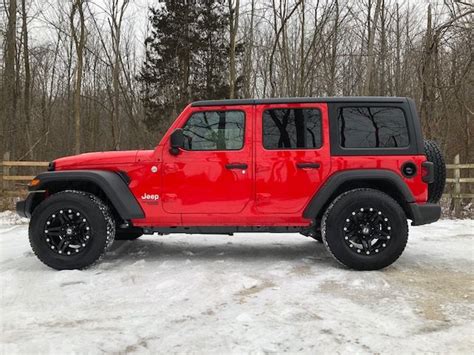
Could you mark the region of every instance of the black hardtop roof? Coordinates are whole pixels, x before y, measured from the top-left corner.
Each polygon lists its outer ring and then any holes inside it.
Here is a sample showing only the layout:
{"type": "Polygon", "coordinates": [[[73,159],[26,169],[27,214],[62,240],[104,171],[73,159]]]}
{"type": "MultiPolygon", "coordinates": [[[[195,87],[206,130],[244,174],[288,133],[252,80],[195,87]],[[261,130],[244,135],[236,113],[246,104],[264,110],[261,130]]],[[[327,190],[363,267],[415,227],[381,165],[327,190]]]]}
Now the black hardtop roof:
{"type": "Polygon", "coordinates": [[[195,101],[190,105],[194,107],[207,106],[220,106],[243,105],[275,104],[298,103],[339,103],[343,102],[352,103],[399,103],[408,101],[406,97],[392,97],[370,96],[341,96],[339,97],[300,97],[278,98],[256,99],[236,99],[214,100],[209,100],[195,101]]]}

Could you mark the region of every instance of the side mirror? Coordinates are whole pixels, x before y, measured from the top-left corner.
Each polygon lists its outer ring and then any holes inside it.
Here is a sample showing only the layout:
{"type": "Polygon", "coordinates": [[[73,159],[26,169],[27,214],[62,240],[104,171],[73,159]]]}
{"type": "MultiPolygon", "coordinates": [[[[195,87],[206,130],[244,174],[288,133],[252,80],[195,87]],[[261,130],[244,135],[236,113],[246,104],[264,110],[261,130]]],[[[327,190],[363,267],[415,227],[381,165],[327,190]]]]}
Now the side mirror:
{"type": "Polygon", "coordinates": [[[178,155],[180,152],[180,148],[184,148],[184,136],[183,131],[181,128],[177,128],[179,129],[174,130],[170,137],[170,143],[171,147],[169,151],[171,155],[178,155]]]}

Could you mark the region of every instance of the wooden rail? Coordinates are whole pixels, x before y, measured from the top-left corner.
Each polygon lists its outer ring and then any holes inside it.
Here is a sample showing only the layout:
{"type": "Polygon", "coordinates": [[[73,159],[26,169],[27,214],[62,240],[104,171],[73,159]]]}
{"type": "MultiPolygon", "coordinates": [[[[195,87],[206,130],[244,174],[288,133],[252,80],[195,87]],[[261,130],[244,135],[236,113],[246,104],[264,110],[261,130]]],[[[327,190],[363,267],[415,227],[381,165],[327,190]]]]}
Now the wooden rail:
{"type": "MultiPolygon", "coordinates": [[[[3,193],[6,195],[14,195],[18,193],[18,189],[10,190],[12,183],[19,186],[19,182],[24,182],[20,185],[26,186],[26,183],[33,179],[36,175],[11,175],[10,173],[12,168],[36,168],[36,170],[45,170],[37,168],[44,168],[48,166],[49,162],[39,161],[11,161],[5,158],[8,158],[8,154],[6,154],[0,164],[2,167],[2,174],[0,174],[0,181],[2,181],[3,193]]],[[[465,198],[470,199],[474,199],[474,193],[461,193],[461,184],[470,184],[474,183],[474,178],[461,178],[461,170],[468,169],[474,169],[474,163],[465,163],[461,164],[459,161],[459,155],[456,155],[453,164],[447,164],[446,168],[453,171],[453,177],[445,179],[448,184],[454,184],[452,191],[443,195],[455,199],[461,199],[465,198]]]]}
{"type": "Polygon", "coordinates": [[[2,161],[2,166],[11,167],[46,167],[50,164],[48,162],[38,161],[2,161]]]}
{"type": "Polygon", "coordinates": [[[27,182],[33,179],[35,175],[17,174],[12,174],[12,169],[22,170],[29,169],[28,173],[38,173],[48,166],[50,162],[38,161],[10,161],[10,152],[6,152],[3,156],[3,159],[0,163],[1,168],[0,173],[0,187],[2,190],[2,196],[17,196],[22,193],[21,190],[26,190],[27,182]],[[14,191],[10,190],[14,187],[14,191]]]}

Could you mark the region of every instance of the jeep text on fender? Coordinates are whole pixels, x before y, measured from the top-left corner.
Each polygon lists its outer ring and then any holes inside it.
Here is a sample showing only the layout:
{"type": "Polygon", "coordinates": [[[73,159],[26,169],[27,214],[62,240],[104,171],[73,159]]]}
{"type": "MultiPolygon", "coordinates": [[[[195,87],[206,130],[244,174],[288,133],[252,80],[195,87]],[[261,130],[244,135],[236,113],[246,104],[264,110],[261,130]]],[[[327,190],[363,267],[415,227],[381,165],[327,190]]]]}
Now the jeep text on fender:
{"type": "Polygon", "coordinates": [[[323,242],[331,254],[340,262],[351,268],[365,270],[384,268],[394,262],[404,250],[408,235],[407,218],[417,225],[435,222],[440,216],[439,200],[444,189],[445,177],[444,161],[437,145],[430,141],[424,142],[413,100],[406,98],[364,97],[340,97],[334,98],[245,99],[195,102],[187,106],[175,121],[154,150],[89,153],[57,159],[50,164],[49,171],[39,175],[32,181],[29,197],[16,205],[19,215],[30,217],[30,241],[34,251],[41,261],[56,269],[84,268],[98,260],[115,239],[136,239],[143,234],[265,232],[298,232],[323,242]]]}

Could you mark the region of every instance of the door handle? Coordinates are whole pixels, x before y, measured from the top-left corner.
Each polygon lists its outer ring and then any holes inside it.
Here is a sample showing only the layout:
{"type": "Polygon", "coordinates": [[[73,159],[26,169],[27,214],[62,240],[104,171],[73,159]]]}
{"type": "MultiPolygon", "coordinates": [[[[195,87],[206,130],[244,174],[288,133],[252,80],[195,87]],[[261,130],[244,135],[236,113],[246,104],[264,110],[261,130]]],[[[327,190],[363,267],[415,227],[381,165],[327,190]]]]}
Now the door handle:
{"type": "Polygon", "coordinates": [[[298,162],[300,163],[296,163],[297,168],[302,169],[316,169],[320,168],[320,164],[319,163],[303,162],[298,162]]]}
{"type": "Polygon", "coordinates": [[[248,165],[244,163],[230,163],[225,165],[226,169],[239,169],[243,170],[248,168],[248,165]]]}

